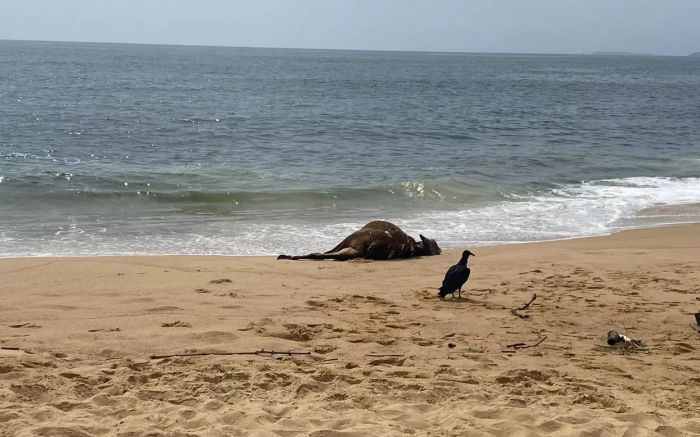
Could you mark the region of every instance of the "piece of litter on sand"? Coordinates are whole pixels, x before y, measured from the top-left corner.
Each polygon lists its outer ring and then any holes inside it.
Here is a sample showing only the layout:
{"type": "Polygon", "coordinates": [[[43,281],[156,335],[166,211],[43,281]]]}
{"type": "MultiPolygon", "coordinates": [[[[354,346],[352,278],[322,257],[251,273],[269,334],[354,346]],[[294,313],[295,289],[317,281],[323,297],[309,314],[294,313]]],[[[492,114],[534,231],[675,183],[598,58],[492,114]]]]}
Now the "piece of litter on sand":
{"type": "Polygon", "coordinates": [[[608,345],[618,347],[626,351],[647,351],[648,349],[644,342],[640,340],[632,339],[628,336],[619,334],[617,331],[612,330],[608,332],[608,337],[607,341],[608,345]]]}
{"type": "Polygon", "coordinates": [[[608,332],[608,336],[607,343],[610,345],[614,345],[618,343],[627,341],[628,342],[632,340],[628,337],[623,335],[621,335],[616,331],[612,330],[608,332]]]}

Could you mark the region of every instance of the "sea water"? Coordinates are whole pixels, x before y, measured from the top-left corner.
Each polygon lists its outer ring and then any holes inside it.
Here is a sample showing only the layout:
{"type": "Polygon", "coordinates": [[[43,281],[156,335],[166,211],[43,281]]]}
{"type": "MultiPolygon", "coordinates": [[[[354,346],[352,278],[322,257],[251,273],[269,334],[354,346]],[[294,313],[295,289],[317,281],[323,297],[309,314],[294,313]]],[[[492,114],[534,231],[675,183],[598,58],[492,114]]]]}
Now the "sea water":
{"type": "Polygon", "coordinates": [[[0,256],[147,254],[201,254],[260,255],[328,250],[348,234],[372,219],[389,219],[415,237],[420,232],[447,248],[601,235],[625,228],[700,221],[700,57],[482,54],[342,51],[0,41],[0,256]]]}

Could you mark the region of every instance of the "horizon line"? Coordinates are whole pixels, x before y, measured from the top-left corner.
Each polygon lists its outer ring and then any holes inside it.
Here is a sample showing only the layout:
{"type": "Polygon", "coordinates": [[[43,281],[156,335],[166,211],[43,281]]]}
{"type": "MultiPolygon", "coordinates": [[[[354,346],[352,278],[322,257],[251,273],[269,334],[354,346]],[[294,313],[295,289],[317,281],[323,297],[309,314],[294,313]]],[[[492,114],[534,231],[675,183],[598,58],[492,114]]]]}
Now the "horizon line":
{"type": "Polygon", "coordinates": [[[167,46],[178,47],[227,48],[246,49],[296,50],[325,51],[367,52],[412,53],[453,54],[498,55],[527,55],[550,56],[578,56],[582,55],[597,56],[637,56],[660,57],[691,57],[693,53],[686,55],[661,54],[630,52],[622,50],[614,50],[571,53],[553,52],[507,52],[467,51],[433,50],[387,49],[330,48],[300,47],[230,45],[222,44],[198,44],[176,43],[136,42],[98,41],[72,40],[56,40],[0,38],[0,42],[20,42],[53,43],[101,44],[123,45],[167,46]]]}

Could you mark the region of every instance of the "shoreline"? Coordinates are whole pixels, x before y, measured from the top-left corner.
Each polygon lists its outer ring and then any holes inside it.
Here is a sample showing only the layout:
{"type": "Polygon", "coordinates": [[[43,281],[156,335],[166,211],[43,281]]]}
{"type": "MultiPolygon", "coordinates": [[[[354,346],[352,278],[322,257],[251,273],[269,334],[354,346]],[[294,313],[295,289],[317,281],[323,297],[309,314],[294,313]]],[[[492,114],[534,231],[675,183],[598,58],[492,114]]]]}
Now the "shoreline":
{"type": "MultiPolygon", "coordinates": [[[[607,233],[590,235],[576,236],[565,238],[525,241],[508,241],[499,243],[485,242],[482,244],[476,244],[469,247],[486,248],[560,242],[592,238],[601,238],[613,236],[621,233],[651,229],[660,229],[672,227],[700,226],[700,221],[688,221],[690,222],[664,223],[650,225],[628,226],[630,227],[612,229],[607,233]]],[[[170,254],[135,254],[75,255],[32,255],[8,256],[0,255],[0,261],[4,260],[23,259],[71,259],[94,258],[139,257],[205,257],[250,258],[262,258],[275,257],[279,254],[242,255],[232,254],[180,254],[176,253],[170,254]]],[[[673,205],[657,208],[663,210],[684,207],[700,208],[700,203],[693,204],[673,205]]],[[[467,246],[461,245],[457,246],[443,248],[443,253],[458,251],[467,246]]],[[[649,210],[656,210],[657,207],[640,210],[639,213],[649,210]]],[[[342,235],[338,240],[342,240],[342,235]]]]}
{"type": "MultiPolygon", "coordinates": [[[[444,248],[470,246],[476,247],[544,241],[554,241],[611,234],[620,230],[694,223],[700,222],[700,206],[697,202],[700,178],[629,178],[594,181],[565,186],[562,192],[552,191],[520,201],[502,201],[463,208],[410,213],[405,211],[394,216],[377,217],[394,222],[410,235],[421,233],[437,240],[444,248]]],[[[128,225],[108,215],[102,228],[89,221],[84,224],[79,211],[75,222],[69,225],[54,218],[38,228],[30,222],[23,224],[21,217],[5,221],[0,258],[79,256],[161,256],[189,254],[235,256],[267,256],[282,253],[306,253],[330,249],[340,240],[366,223],[362,217],[339,217],[301,218],[290,221],[281,218],[269,221],[236,220],[232,222],[221,217],[210,217],[195,225],[179,213],[173,215],[173,221],[165,220],[158,223],[136,221],[128,225]]],[[[137,216],[149,209],[143,205],[139,206],[137,216]]]]}
{"type": "Polygon", "coordinates": [[[689,326],[700,307],[700,224],[621,231],[613,235],[477,248],[471,261],[472,275],[464,290],[465,300],[439,300],[434,296],[446,269],[457,260],[459,249],[449,249],[440,256],[381,262],[279,261],[271,257],[219,256],[156,256],[0,259],[2,295],[0,302],[0,348],[0,378],[0,430],[13,435],[217,435],[366,435],[370,434],[533,435],[690,435],[700,433],[699,362],[700,335],[689,326]],[[628,351],[606,345],[607,331],[613,329],[646,343],[647,351],[628,351]],[[248,355],[149,358],[153,355],[207,353],[247,353],[248,355]],[[300,352],[306,355],[251,354],[259,350],[300,352]],[[511,312],[537,295],[534,303],[519,316],[511,312]],[[509,350],[508,344],[535,345],[521,350],[509,350]]]}

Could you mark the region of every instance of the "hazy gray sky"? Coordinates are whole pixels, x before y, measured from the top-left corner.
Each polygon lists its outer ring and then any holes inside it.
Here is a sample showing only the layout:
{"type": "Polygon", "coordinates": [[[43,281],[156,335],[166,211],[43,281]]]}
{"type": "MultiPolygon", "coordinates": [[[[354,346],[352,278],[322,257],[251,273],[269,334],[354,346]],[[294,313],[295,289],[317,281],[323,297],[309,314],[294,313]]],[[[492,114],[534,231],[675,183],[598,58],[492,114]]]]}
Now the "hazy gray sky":
{"type": "Polygon", "coordinates": [[[0,39],[19,39],[244,46],[403,50],[499,52],[578,53],[596,51],[622,51],[683,55],[700,50],[700,0],[334,0],[0,0],[0,39]]]}

